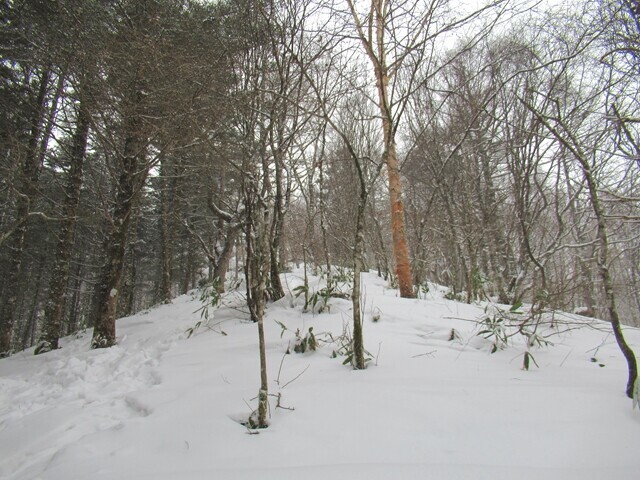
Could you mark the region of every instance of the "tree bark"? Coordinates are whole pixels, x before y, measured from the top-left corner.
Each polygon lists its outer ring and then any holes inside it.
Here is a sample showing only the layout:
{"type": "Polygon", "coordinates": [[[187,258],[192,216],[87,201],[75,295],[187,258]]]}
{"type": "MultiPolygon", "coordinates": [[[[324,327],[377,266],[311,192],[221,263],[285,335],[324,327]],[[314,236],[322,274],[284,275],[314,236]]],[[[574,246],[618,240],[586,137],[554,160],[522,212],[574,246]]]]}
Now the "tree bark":
{"type": "Polygon", "coordinates": [[[605,294],[607,310],[616,341],[628,364],[628,376],[626,394],[629,398],[633,398],[635,384],[637,380],[638,370],[635,354],[626,341],[623,334],[619,313],[616,304],[613,282],[608,268],[609,256],[608,251],[609,247],[608,230],[605,221],[605,213],[600,204],[597,186],[589,165],[584,159],[579,159],[590,194],[591,203],[597,222],[597,235],[599,243],[599,250],[597,258],[597,263],[605,294]]]}
{"type": "Polygon", "coordinates": [[[356,10],[353,0],[348,0],[350,10],[358,31],[359,38],[374,68],[378,98],[378,107],[382,121],[383,139],[384,143],[383,160],[387,167],[390,206],[391,210],[391,225],[395,266],[401,297],[406,298],[414,298],[415,294],[405,230],[405,217],[400,169],[395,142],[395,127],[389,90],[390,75],[387,60],[387,52],[388,46],[385,40],[385,34],[391,7],[386,0],[371,0],[370,14],[367,20],[369,29],[369,37],[365,34],[363,25],[356,10]]]}
{"type": "Polygon", "coordinates": [[[129,227],[125,249],[123,264],[123,271],[118,294],[119,298],[116,313],[116,318],[131,316],[134,312],[136,278],[137,272],[137,253],[136,248],[138,215],[134,208],[131,214],[132,216],[132,222],[129,227]]]}
{"type": "Polygon", "coordinates": [[[264,317],[266,304],[267,286],[270,270],[269,264],[270,256],[269,240],[267,234],[268,215],[266,206],[259,196],[258,188],[253,177],[244,181],[245,188],[246,232],[246,264],[245,271],[247,287],[247,302],[251,315],[251,319],[258,324],[260,368],[260,377],[261,381],[258,397],[258,407],[256,423],[256,428],[266,428],[268,424],[268,388],[265,339],[264,330],[264,317]]]}
{"type": "Polygon", "coordinates": [[[160,190],[161,258],[161,273],[160,298],[163,303],[171,303],[173,297],[172,286],[173,247],[174,239],[172,229],[171,214],[173,207],[173,190],[175,186],[169,179],[169,169],[167,163],[168,159],[164,158],[161,162],[160,177],[161,181],[160,190]]]}
{"type": "Polygon", "coordinates": [[[132,109],[125,121],[125,128],[126,136],[120,164],[121,171],[116,186],[115,204],[110,218],[111,228],[110,234],[106,236],[104,248],[106,260],[101,275],[101,279],[98,285],[98,313],[96,318],[91,346],[95,348],[106,348],[112,346],[116,343],[116,310],[119,284],[123,271],[125,248],[127,236],[134,204],[145,181],[148,173],[145,154],[146,141],[142,133],[141,119],[135,110],[142,101],[143,95],[141,89],[133,93],[132,109]]]}
{"type": "Polygon", "coordinates": [[[224,245],[218,256],[217,256],[215,264],[213,268],[213,278],[217,280],[218,284],[217,288],[220,293],[225,291],[226,276],[229,269],[230,262],[232,257],[238,233],[238,227],[232,226],[227,229],[227,233],[224,245]]]}
{"type": "Polygon", "coordinates": [[[400,173],[396,151],[395,142],[391,141],[385,153],[385,162],[387,166],[388,179],[389,183],[389,196],[391,208],[391,224],[394,254],[396,270],[401,297],[406,298],[414,298],[415,294],[413,286],[412,275],[408,247],[406,239],[406,234],[404,204],[402,198],[402,191],[400,173]]]}
{"type": "Polygon", "coordinates": [[[45,314],[41,344],[35,353],[42,353],[58,348],[66,297],[65,292],[69,278],[77,221],[77,215],[83,176],[84,159],[86,151],[90,120],[90,115],[86,105],[86,100],[81,100],[78,115],[75,134],[73,136],[69,161],[70,165],[62,210],[63,214],[61,229],[58,239],[57,254],[49,286],[49,298],[45,307],[45,314]]]}
{"type": "MultiPolygon", "coordinates": [[[[46,108],[46,97],[51,75],[50,69],[45,69],[40,76],[40,82],[32,116],[29,120],[29,133],[26,146],[21,163],[19,192],[16,201],[16,219],[21,220],[27,218],[37,194],[37,185],[40,172],[40,164],[38,151],[46,108]]],[[[8,242],[9,258],[7,271],[4,272],[0,300],[0,357],[9,356],[12,350],[12,340],[17,303],[18,285],[21,272],[25,239],[28,226],[26,220],[17,227],[8,242]]]]}
{"type": "Polygon", "coordinates": [[[283,171],[282,160],[277,153],[275,160],[275,183],[276,187],[271,228],[271,236],[269,244],[270,264],[270,285],[269,292],[270,298],[274,301],[284,297],[284,289],[280,277],[280,272],[282,268],[281,255],[281,245],[284,225],[285,205],[284,191],[282,183],[283,181],[283,171]]]}
{"type": "Polygon", "coordinates": [[[358,370],[365,369],[364,347],[362,323],[361,300],[361,278],[363,262],[362,258],[364,247],[364,219],[367,200],[367,192],[364,185],[361,185],[356,218],[356,228],[353,251],[354,269],[354,283],[351,297],[353,312],[353,352],[352,363],[354,368],[358,370]]]}

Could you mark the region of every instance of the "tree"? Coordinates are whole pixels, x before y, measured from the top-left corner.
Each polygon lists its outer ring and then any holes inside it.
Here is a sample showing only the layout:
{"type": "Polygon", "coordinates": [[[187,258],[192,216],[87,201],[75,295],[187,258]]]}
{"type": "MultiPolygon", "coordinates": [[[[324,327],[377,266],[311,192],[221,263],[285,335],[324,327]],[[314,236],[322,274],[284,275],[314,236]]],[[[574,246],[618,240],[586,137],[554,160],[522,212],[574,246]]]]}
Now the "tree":
{"type": "MultiPolygon", "coordinates": [[[[346,195],[340,202],[351,201],[356,197],[351,257],[354,273],[353,287],[351,296],[352,306],[353,333],[351,362],[354,369],[366,369],[363,334],[363,317],[361,309],[361,277],[364,267],[366,213],[371,190],[386,163],[377,158],[376,151],[379,146],[371,130],[372,122],[360,120],[373,118],[373,113],[367,109],[368,103],[363,101],[364,95],[358,87],[358,76],[361,72],[358,64],[353,62],[352,56],[336,47],[335,39],[324,41],[319,34],[312,43],[316,49],[309,52],[305,63],[298,59],[302,72],[315,98],[314,114],[323,120],[336,136],[335,160],[348,161],[355,172],[357,191],[346,195]]],[[[342,165],[341,171],[351,170],[342,165]]]]}
{"type": "Polygon", "coordinates": [[[628,365],[627,396],[633,399],[637,378],[637,363],[635,355],[624,337],[612,272],[610,220],[603,199],[608,189],[605,179],[613,175],[617,182],[626,180],[625,169],[619,170],[617,166],[617,151],[606,146],[617,144],[611,139],[616,133],[607,117],[609,94],[616,85],[608,68],[591,61],[585,52],[589,52],[593,42],[603,34],[607,26],[587,16],[579,26],[576,35],[569,38],[552,30],[557,39],[554,63],[558,68],[550,67],[546,69],[550,78],[547,91],[537,92],[532,100],[520,98],[520,102],[537,117],[539,121],[561,147],[567,151],[575,162],[586,186],[587,198],[596,223],[596,263],[605,301],[605,313],[611,323],[615,339],[628,365]]]}
{"type": "Polygon", "coordinates": [[[123,272],[125,245],[134,207],[146,182],[150,170],[158,163],[161,156],[176,147],[176,139],[182,130],[169,127],[179,121],[188,122],[196,99],[202,93],[200,79],[211,74],[208,70],[194,67],[194,61],[200,61],[199,55],[211,53],[215,44],[207,45],[202,41],[202,35],[212,35],[209,25],[182,8],[182,2],[171,0],[147,0],[139,2],[126,2],[119,4],[110,44],[109,61],[105,66],[108,81],[105,111],[99,131],[100,140],[108,154],[114,176],[113,195],[107,220],[109,230],[104,242],[105,260],[99,283],[98,308],[92,343],[93,348],[109,347],[116,342],[115,326],[116,308],[120,280],[123,272]]]}
{"type": "Polygon", "coordinates": [[[397,38],[393,27],[398,27],[394,20],[402,22],[418,22],[415,26],[410,23],[404,26],[411,32],[413,26],[418,31],[423,30],[419,25],[428,19],[414,17],[400,13],[403,5],[397,10],[386,0],[372,0],[367,16],[363,18],[358,12],[353,0],[348,0],[348,5],[360,40],[373,66],[378,98],[377,103],[382,121],[382,127],[384,143],[383,159],[387,167],[389,190],[389,198],[391,206],[391,229],[393,237],[393,246],[397,277],[401,296],[405,298],[415,297],[405,230],[405,219],[400,170],[395,137],[400,119],[394,111],[395,106],[390,94],[390,82],[404,63],[409,61],[408,55],[420,55],[424,52],[416,51],[424,48],[424,38],[410,39],[407,45],[392,45],[403,49],[396,58],[388,59],[390,47],[386,35],[389,28],[392,32],[392,38],[397,38]]]}
{"type": "Polygon", "coordinates": [[[52,5],[23,2],[2,3],[3,33],[0,38],[3,61],[0,72],[3,78],[2,86],[3,112],[0,124],[2,171],[2,197],[4,214],[0,226],[0,267],[4,273],[0,282],[0,356],[8,355],[12,349],[12,339],[17,313],[17,298],[24,259],[25,244],[31,219],[49,217],[36,207],[39,197],[38,184],[46,149],[59,99],[64,74],[56,69],[57,32],[48,26],[48,19],[58,18],[61,12],[52,5]]]}
{"type": "Polygon", "coordinates": [[[61,333],[62,321],[65,298],[65,292],[69,278],[71,265],[71,259],[75,237],[78,209],[83,176],[83,165],[87,146],[90,124],[89,102],[88,98],[80,98],[78,109],[76,130],[71,140],[69,155],[69,169],[62,209],[63,217],[59,234],[56,258],[49,288],[49,298],[46,305],[41,343],[35,353],[41,353],[58,348],[58,343],[61,333]]]}
{"type": "MultiPolygon", "coordinates": [[[[401,296],[407,298],[415,297],[405,227],[405,215],[402,191],[401,162],[398,154],[397,135],[408,105],[416,89],[437,72],[431,60],[436,45],[449,32],[462,25],[470,25],[470,20],[477,20],[483,12],[492,8],[491,4],[470,13],[464,12],[445,20],[446,15],[453,13],[448,11],[445,2],[434,0],[425,3],[412,0],[393,1],[389,0],[371,0],[365,10],[354,0],[346,0],[350,27],[364,50],[373,70],[377,98],[375,102],[379,113],[383,138],[383,159],[387,170],[395,267],[401,296]]],[[[481,28],[475,35],[470,35],[470,45],[486,34],[490,29],[481,28]]]]}
{"type": "Polygon", "coordinates": [[[89,140],[94,100],[91,89],[95,81],[95,71],[96,60],[91,57],[99,52],[100,39],[104,38],[103,33],[93,20],[105,13],[91,5],[76,6],[71,3],[70,7],[75,9],[75,14],[61,27],[73,33],[70,37],[71,41],[60,46],[58,57],[61,70],[67,73],[60,80],[72,94],[68,94],[69,114],[74,117],[74,131],[67,140],[59,142],[62,159],[60,167],[66,169],[66,175],[61,204],[61,214],[54,266],[49,282],[48,299],[45,305],[42,332],[35,353],[41,353],[58,348],[58,342],[61,335],[67,285],[69,280],[77,226],[81,189],[83,182],[85,158],[89,140]]]}

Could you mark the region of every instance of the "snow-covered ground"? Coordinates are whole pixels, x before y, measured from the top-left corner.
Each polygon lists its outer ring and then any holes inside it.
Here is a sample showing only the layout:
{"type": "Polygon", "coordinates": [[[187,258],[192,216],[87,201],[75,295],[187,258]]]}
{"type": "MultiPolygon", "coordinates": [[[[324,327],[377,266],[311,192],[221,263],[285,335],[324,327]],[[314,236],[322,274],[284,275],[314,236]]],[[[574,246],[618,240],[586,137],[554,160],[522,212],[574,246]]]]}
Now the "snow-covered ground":
{"type": "MultiPolygon", "coordinates": [[[[475,321],[486,315],[482,306],[447,301],[435,287],[424,299],[402,300],[374,274],[365,274],[365,345],[373,358],[368,369],[358,372],[342,364],[344,357],[331,358],[338,345],[325,342],[340,336],[351,318],[350,301],[331,298],[329,313],[302,313],[302,299],[290,295],[269,307],[266,322],[271,412],[270,427],[254,435],[237,421],[248,416],[256,404],[259,374],[256,325],[247,321],[240,294],[229,294],[207,327],[201,325],[189,339],[185,332],[200,319],[198,298],[183,296],[169,304],[117,321],[119,345],[105,350],[89,350],[91,331],[63,341],[63,349],[38,356],[29,350],[0,361],[0,478],[13,480],[214,479],[493,479],[596,479],[637,480],[640,476],[640,413],[624,394],[627,370],[606,324],[561,314],[549,347],[530,349],[536,364],[527,371],[522,369],[526,344],[519,334],[506,349],[490,354],[491,342],[476,335],[479,329],[475,321]],[[312,326],[321,346],[316,352],[284,355],[295,340],[296,328],[305,333],[312,326]],[[454,328],[458,339],[448,341],[454,328]]],[[[625,332],[636,353],[640,353],[640,331],[628,327],[625,332]]],[[[302,283],[300,270],[288,275],[285,283],[290,290],[302,283]]]]}

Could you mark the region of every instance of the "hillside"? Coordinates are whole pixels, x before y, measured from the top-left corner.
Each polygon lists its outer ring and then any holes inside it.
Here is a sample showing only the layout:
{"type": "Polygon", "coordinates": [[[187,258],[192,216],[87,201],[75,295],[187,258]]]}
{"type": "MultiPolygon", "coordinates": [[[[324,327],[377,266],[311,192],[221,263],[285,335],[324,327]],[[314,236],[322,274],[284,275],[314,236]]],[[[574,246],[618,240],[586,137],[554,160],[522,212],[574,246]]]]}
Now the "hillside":
{"type": "MultiPolygon", "coordinates": [[[[254,433],[237,422],[249,416],[259,384],[257,326],[247,321],[240,293],[229,293],[208,323],[187,334],[200,318],[200,304],[195,294],[118,321],[118,346],[90,351],[91,331],[64,340],[62,349],[35,357],[31,349],[0,361],[0,475],[5,480],[198,479],[474,479],[637,479],[640,465],[640,413],[623,394],[627,371],[606,323],[566,314],[556,314],[553,325],[537,332],[552,344],[533,348],[529,371],[522,368],[526,343],[522,335],[513,336],[508,347],[490,355],[492,342],[476,334],[481,330],[476,321],[486,316],[484,305],[468,305],[444,299],[435,286],[420,299],[402,299],[378,277],[364,274],[365,345],[372,357],[368,370],[358,372],[343,364],[339,339],[350,322],[350,301],[332,298],[325,313],[302,313],[303,300],[291,295],[268,307],[266,325],[271,403],[271,426],[254,433]],[[292,353],[296,329],[306,333],[312,326],[319,349],[300,354],[292,353]]],[[[640,352],[640,331],[628,327],[625,332],[635,352],[640,352]]],[[[285,276],[288,292],[302,283],[300,270],[285,276]]]]}

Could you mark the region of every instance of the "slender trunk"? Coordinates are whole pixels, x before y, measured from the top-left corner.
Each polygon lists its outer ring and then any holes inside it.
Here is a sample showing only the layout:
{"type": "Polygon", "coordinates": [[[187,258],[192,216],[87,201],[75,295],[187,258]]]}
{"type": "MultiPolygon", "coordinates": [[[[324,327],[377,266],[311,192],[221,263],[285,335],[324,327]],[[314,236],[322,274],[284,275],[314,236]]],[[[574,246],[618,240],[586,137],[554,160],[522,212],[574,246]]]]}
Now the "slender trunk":
{"type": "MultiPolygon", "coordinates": [[[[576,269],[579,273],[581,294],[582,299],[579,306],[582,307],[581,314],[585,314],[591,316],[595,316],[595,303],[593,295],[593,282],[589,260],[592,256],[585,251],[580,254],[576,255],[575,260],[576,269]]],[[[567,162],[563,162],[566,186],[569,199],[569,209],[570,217],[576,233],[576,241],[579,243],[588,243],[586,235],[578,217],[574,192],[567,162]]],[[[584,247],[585,250],[593,247],[584,247]]]]}
{"type": "Polygon", "coordinates": [[[264,315],[261,315],[258,320],[259,347],[260,361],[260,376],[261,380],[259,394],[258,417],[257,428],[266,428],[268,425],[268,385],[266,359],[266,347],[264,329],[264,315]]]}
{"type": "Polygon", "coordinates": [[[388,280],[389,272],[389,266],[387,256],[386,248],[382,233],[382,228],[377,218],[375,206],[374,204],[372,207],[372,213],[370,217],[373,221],[375,226],[375,232],[379,250],[376,255],[377,259],[379,275],[383,275],[385,280],[388,280]]]}
{"type": "Polygon", "coordinates": [[[616,341],[628,365],[628,377],[626,389],[626,394],[629,398],[633,398],[638,369],[635,354],[626,341],[623,334],[619,313],[617,308],[613,282],[609,270],[609,246],[608,231],[606,223],[606,213],[600,202],[597,184],[589,162],[581,149],[568,141],[543,117],[529,105],[525,104],[527,108],[534,112],[545,126],[574,156],[579,163],[589,192],[590,202],[597,224],[596,234],[598,241],[599,252],[596,260],[599,274],[603,285],[606,301],[606,306],[616,341]]]}
{"type": "Polygon", "coordinates": [[[453,277],[450,281],[454,293],[458,293],[465,288],[464,284],[467,284],[468,274],[469,271],[467,263],[459,237],[461,237],[458,221],[458,217],[454,212],[453,207],[456,201],[452,198],[450,189],[440,181],[439,177],[435,177],[436,184],[447,216],[446,227],[450,236],[450,241],[449,248],[451,248],[451,252],[448,256],[454,260],[456,268],[452,274],[453,277]]]}
{"type": "Polygon", "coordinates": [[[64,92],[65,84],[65,75],[60,73],[56,86],[44,127],[44,129],[40,143],[38,157],[39,155],[39,163],[42,165],[45,159],[49,140],[51,136],[55,123],[55,119],[58,108],[58,103],[64,92]]]}
{"type": "Polygon", "coordinates": [[[274,301],[284,297],[284,289],[280,277],[281,266],[280,257],[280,242],[279,239],[277,241],[273,240],[270,243],[270,282],[269,297],[274,301]]]}
{"type": "Polygon", "coordinates": [[[328,244],[327,217],[325,195],[324,167],[324,163],[321,159],[319,163],[319,186],[318,184],[319,198],[320,228],[321,230],[323,255],[325,264],[326,265],[328,278],[331,278],[331,262],[328,244]]]}
{"type": "Polygon", "coordinates": [[[358,202],[355,237],[353,253],[354,265],[354,283],[352,292],[353,322],[353,354],[352,363],[355,369],[361,370],[365,368],[363,332],[362,327],[361,296],[361,277],[363,261],[362,258],[364,247],[364,220],[367,197],[367,193],[364,186],[360,186],[361,190],[358,202]]]}
{"type": "Polygon", "coordinates": [[[181,287],[180,294],[186,294],[190,289],[193,283],[192,280],[192,272],[194,268],[194,255],[195,255],[193,243],[190,238],[187,242],[187,251],[182,254],[182,262],[181,262],[184,267],[182,272],[181,287]]]}
{"type": "Polygon", "coordinates": [[[266,304],[267,284],[270,270],[269,265],[269,242],[267,234],[267,211],[257,192],[258,189],[253,180],[245,180],[245,204],[247,220],[246,229],[246,264],[245,271],[247,287],[247,302],[251,315],[251,319],[258,324],[260,367],[260,376],[261,380],[258,398],[258,409],[256,423],[256,428],[266,428],[268,424],[268,389],[266,355],[266,348],[264,332],[264,317],[266,304]]]}
{"type": "Polygon", "coordinates": [[[84,281],[82,277],[82,259],[80,259],[73,272],[72,277],[75,277],[71,284],[72,296],[70,302],[65,302],[65,309],[67,320],[63,326],[64,328],[60,333],[64,335],[68,335],[77,331],[80,327],[83,309],[82,292],[86,289],[83,285],[84,281]]]}
{"type": "MultiPolygon", "coordinates": [[[[256,315],[258,322],[259,345],[261,381],[259,393],[258,420],[258,428],[266,428],[268,425],[268,402],[268,383],[267,378],[266,347],[264,329],[264,319],[267,288],[267,282],[269,268],[262,263],[257,265],[257,270],[260,276],[258,286],[255,297],[256,303],[256,315]]],[[[268,240],[266,237],[266,233],[263,229],[262,235],[258,237],[258,241],[262,243],[260,247],[262,258],[266,259],[268,248],[268,240]]]]}
{"type": "Polygon", "coordinates": [[[482,214],[482,219],[488,231],[486,238],[486,253],[488,262],[488,266],[491,270],[494,281],[499,303],[509,304],[511,299],[507,293],[508,275],[509,270],[507,248],[508,242],[506,242],[503,236],[503,229],[499,221],[499,214],[498,201],[496,198],[496,190],[493,177],[491,171],[489,156],[480,142],[479,148],[482,152],[481,159],[482,173],[484,180],[484,194],[480,206],[482,214]]]}
{"type": "Polygon", "coordinates": [[[75,133],[72,142],[70,160],[70,166],[62,209],[63,217],[61,228],[58,239],[57,254],[49,286],[49,298],[45,307],[44,327],[41,341],[42,345],[35,353],[41,353],[58,348],[58,343],[61,332],[61,328],[66,296],[65,292],[69,278],[77,221],[77,214],[80,198],[80,193],[82,182],[84,161],[89,130],[89,113],[84,102],[80,106],[75,133]]]}
{"type": "Polygon", "coordinates": [[[281,251],[281,245],[283,232],[285,211],[285,194],[283,184],[283,166],[280,152],[277,152],[275,160],[275,185],[276,189],[273,210],[273,215],[271,229],[271,238],[269,244],[270,266],[270,287],[269,292],[270,298],[274,301],[284,297],[285,294],[280,277],[280,271],[282,270],[281,251]]]}
{"type": "Polygon", "coordinates": [[[626,341],[623,334],[619,313],[617,308],[613,282],[608,267],[609,258],[608,247],[609,249],[608,230],[605,221],[605,213],[600,204],[597,186],[589,165],[584,158],[579,158],[585,179],[589,189],[591,203],[597,222],[597,236],[599,243],[599,253],[597,257],[597,263],[599,272],[603,285],[606,301],[606,307],[616,341],[628,365],[628,378],[626,390],[626,394],[629,398],[633,398],[634,388],[637,377],[638,369],[635,354],[626,341]]]}
{"type": "Polygon", "coordinates": [[[164,303],[171,303],[173,297],[172,288],[172,269],[173,247],[173,235],[171,221],[171,213],[173,205],[173,193],[169,189],[174,187],[168,179],[168,167],[165,158],[161,165],[161,170],[160,174],[161,182],[160,191],[161,255],[161,263],[162,269],[160,291],[160,300],[164,303]]]}

